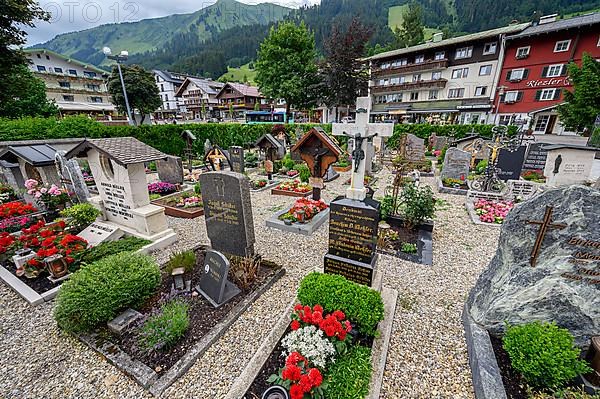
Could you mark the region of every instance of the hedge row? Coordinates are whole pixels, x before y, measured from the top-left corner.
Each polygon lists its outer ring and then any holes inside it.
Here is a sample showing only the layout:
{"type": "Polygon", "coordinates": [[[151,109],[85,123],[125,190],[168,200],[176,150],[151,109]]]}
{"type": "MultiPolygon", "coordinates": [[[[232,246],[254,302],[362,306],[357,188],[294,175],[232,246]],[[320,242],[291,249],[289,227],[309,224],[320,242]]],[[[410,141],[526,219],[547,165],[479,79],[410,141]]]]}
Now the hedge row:
{"type": "MultiPolygon", "coordinates": [[[[163,125],[146,125],[138,127],[128,126],[107,126],[83,116],[60,119],[52,118],[26,118],[15,120],[0,120],[0,141],[84,137],[92,138],[132,136],[166,153],[181,156],[185,145],[181,135],[184,130],[189,130],[198,138],[194,145],[197,153],[203,153],[203,146],[206,139],[225,148],[235,145],[246,146],[254,142],[265,133],[270,133],[273,125],[263,124],[239,124],[223,123],[163,125]]],[[[391,144],[396,143],[401,134],[411,133],[423,138],[427,138],[434,132],[440,135],[447,135],[454,129],[458,138],[463,137],[473,131],[486,137],[491,137],[491,125],[445,125],[413,124],[401,124],[395,126],[394,135],[390,140],[391,144]]],[[[321,126],[326,132],[331,132],[331,124],[325,124],[319,125],[309,124],[286,125],[286,130],[291,137],[295,137],[301,129],[304,133],[314,126],[321,126]]]]}

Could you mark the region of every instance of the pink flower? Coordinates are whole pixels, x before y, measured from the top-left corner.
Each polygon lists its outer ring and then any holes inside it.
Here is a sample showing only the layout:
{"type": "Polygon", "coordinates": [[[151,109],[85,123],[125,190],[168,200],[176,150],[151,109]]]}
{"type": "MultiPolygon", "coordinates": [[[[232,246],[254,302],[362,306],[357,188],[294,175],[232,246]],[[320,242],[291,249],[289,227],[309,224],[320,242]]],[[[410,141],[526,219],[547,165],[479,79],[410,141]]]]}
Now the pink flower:
{"type": "Polygon", "coordinates": [[[31,190],[37,187],[39,183],[34,179],[27,179],[25,182],[25,187],[30,190],[31,190]]]}
{"type": "Polygon", "coordinates": [[[41,188],[40,191],[42,194],[45,194],[49,191],[45,188],[41,188]]]}

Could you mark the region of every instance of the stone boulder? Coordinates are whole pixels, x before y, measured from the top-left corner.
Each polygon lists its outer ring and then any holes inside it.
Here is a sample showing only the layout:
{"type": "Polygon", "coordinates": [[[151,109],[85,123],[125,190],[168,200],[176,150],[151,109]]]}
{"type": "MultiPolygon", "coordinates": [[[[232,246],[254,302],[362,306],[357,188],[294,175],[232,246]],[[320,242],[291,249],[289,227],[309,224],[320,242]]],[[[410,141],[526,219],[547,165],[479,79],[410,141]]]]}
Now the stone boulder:
{"type": "Polygon", "coordinates": [[[577,344],[582,347],[589,345],[591,336],[600,336],[600,190],[579,185],[549,190],[515,207],[507,217],[502,227],[497,251],[488,268],[483,272],[468,298],[467,307],[473,319],[493,334],[500,335],[504,329],[506,321],[513,326],[538,320],[551,322],[568,329],[574,336],[577,344]],[[554,207],[550,223],[567,225],[563,228],[549,228],[541,245],[535,266],[530,265],[530,257],[541,225],[528,223],[528,221],[543,221],[546,205],[554,207]]]}

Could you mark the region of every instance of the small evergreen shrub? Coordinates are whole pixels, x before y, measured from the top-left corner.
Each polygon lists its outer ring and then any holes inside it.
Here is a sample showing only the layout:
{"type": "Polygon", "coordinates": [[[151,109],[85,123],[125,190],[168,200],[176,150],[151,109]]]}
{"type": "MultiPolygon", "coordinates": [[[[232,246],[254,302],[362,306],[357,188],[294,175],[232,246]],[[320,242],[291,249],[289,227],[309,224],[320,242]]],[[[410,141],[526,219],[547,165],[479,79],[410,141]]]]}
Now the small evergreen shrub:
{"type": "Polygon", "coordinates": [[[153,294],[160,282],[160,273],[158,265],[150,256],[126,252],[110,256],[83,267],[73,274],[71,278],[62,285],[58,294],[54,313],[54,317],[59,327],[64,330],[70,332],[90,331],[100,324],[109,321],[115,317],[123,310],[129,307],[138,307],[153,294]]]}
{"type": "Polygon", "coordinates": [[[371,349],[366,347],[357,345],[352,347],[348,352],[335,360],[327,369],[324,376],[324,382],[326,382],[325,397],[328,399],[362,399],[366,397],[369,391],[369,387],[372,370],[371,359],[371,349]]]}
{"type": "Polygon", "coordinates": [[[574,345],[572,336],[567,329],[559,328],[555,323],[546,323],[534,322],[519,326],[508,326],[506,333],[503,338],[503,346],[510,358],[512,366],[523,375],[528,384],[535,388],[560,388],[579,374],[588,372],[591,370],[587,363],[579,358],[580,351],[574,345]]]}
{"type": "Polygon", "coordinates": [[[83,255],[80,262],[88,263],[92,263],[108,256],[124,252],[133,252],[151,243],[151,241],[131,236],[115,241],[107,241],[102,243],[95,247],[88,249],[83,255]]]}
{"type": "Polygon", "coordinates": [[[282,161],[283,167],[287,168],[288,171],[294,169],[296,165],[295,161],[292,159],[290,153],[287,153],[284,157],[282,161]]]}
{"type": "Polygon", "coordinates": [[[150,317],[143,325],[139,340],[141,346],[148,350],[158,350],[165,348],[172,347],[185,333],[189,326],[189,316],[188,314],[189,306],[181,301],[175,300],[169,302],[162,306],[160,314],[150,317]]]}
{"type": "Polygon", "coordinates": [[[299,178],[301,182],[308,183],[309,179],[311,175],[309,167],[305,164],[298,164],[300,165],[296,165],[294,169],[298,171],[299,173],[299,178]]]}
{"type": "Polygon", "coordinates": [[[484,172],[488,165],[488,160],[482,160],[478,162],[475,169],[478,174],[482,174],[484,172]]]}
{"type": "Polygon", "coordinates": [[[407,227],[413,228],[424,222],[427,219],[433,218],[435,214],[435,201],[432,189],[428,186],[424,186],[406,185],[401,194],[401,200],[403,208],[403,214],[407,227]]]}
{"type": "Polygon", "coordinates": [[[196,264],[196,255],[193,250],[190,250],[177,253],[170,259],[166,266],[166,271],[169,275],[174,269],[182,267],[184,268],[186,273],[190,273],[193,271],[196,264]]]}
{"type": "Polygon", "coordinates": [[[343,311],[348,319],[356,323],[361,332],[368,335],[375,335],[377,324],[383,319],[384,313],[383,303],[380,293],[366,286],[351,282],[342,276],[312,272],[303,279],[298,290],[298,300],[304,305],[313,306],[318,304],[322,306],[326,314],[339,310],[343,311]]]}
{"type": "Polygon", "coordinates": [[[88,203],[81,203],[72,206],[60,211],[60,215],[63,217],[72,219],[72,225],[74,226],[85,227],[95,221],[98,216],[102,213],[92,205],[88,203]]]}

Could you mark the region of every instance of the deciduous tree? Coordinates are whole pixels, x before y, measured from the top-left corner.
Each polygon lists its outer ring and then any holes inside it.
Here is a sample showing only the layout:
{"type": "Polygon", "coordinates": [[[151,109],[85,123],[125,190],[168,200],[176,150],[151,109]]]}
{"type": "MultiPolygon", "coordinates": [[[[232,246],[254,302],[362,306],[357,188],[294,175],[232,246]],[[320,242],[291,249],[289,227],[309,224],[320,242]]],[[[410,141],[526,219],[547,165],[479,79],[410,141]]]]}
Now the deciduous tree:
{"type": "Polygon", "coordinates": [[[585,128],[592,129],[596,118],[600,113],[600,62],[596,61],[590,54],[584,53],[581,66],[574,63],[568,64],[568,75],[573,85],[573,90],[565,90],[564,95],[565,103],[558,108],[561,120],[567,127],[580,131],[585,128]]]}
{"type": "MultiPolygon", "coordinates": [[[[162,101],[152,73],[149,72],[137,65],[123,65],[121,66],[128,99],[131,110],[137,109],[141,115],[141,123],[143,123],[146,114],[154,112],[162,105],[162,101]]],[[[118,70],[115,65],[108,80],[108,90],[112,97],[114,103],[121,112],[126,112],[126,106],[118,70]]]]}
{"type": "Polygon", "coordinates": [[[12,67],[7,75],[3,76],[2,80],[6,80],[11,82],[1,94],[0,107],[0,117],[13,118],[19,118],[27,116],[38,116],[47,117],[57,115],[58,109],[54,103],[47,100],[46,95],[46,87],[43,81],[35,76],[23,63],[12,67]]]}

